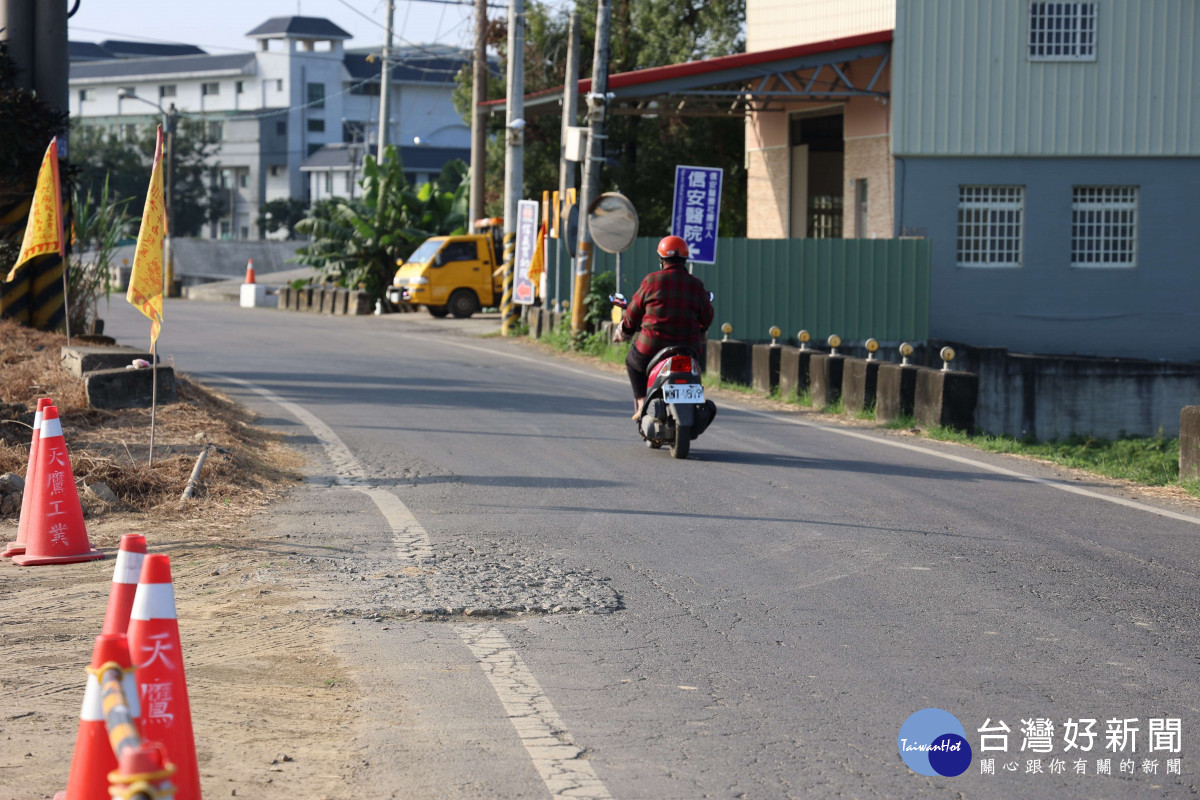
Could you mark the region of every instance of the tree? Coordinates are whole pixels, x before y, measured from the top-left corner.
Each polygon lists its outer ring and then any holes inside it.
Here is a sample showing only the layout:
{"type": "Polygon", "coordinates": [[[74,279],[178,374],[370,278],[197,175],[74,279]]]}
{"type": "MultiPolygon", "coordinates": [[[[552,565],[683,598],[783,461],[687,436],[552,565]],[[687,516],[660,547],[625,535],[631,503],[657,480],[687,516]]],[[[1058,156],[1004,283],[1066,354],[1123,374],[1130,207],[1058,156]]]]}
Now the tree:
{"type": "Polygon", "coordinates": [[[269,201],[261,206],[257,222],[259,229],[265,233],[273,233],[282,229],[287,231],[287,239],[291,240],[294,236],[296,224],[306,216],[307,207],[303,200],[289,198],[269,201]]]}
{"type": "Polygon", "coordinates": [[[352,200],[339,198],[315,203],[306,217],[296,225],[297,232],[311,236],[310,242],[297,251],[297,262],[315,267],[339,285],[350,287],[362,286],[375,299],[382,298],[394,275],[397,262],[408,256],[418,244],[430,236],[464,232],[467,219],[468,185],[466,165],[460,161],[448,163],[436,181],[422,185],[415,191],[408,185],[397,147],[389,144],[380,163],[371,154],[364,157],[361,181],[362,197],[352,200]]]}
{"type": "MultiPolygon", "coordinates": [[[[129,200],[139,220],[149,182],[156,141],[156,125],[144,126],[131,141],[96,128],[77,124],[73,129],[72,160],[78,167],[78,180],[81,190],[97,196],[107,181],[114,200],[129,200]]],[[[211,160],[219,144],[209,136],[203,120],[179,119],[174,139],[175,153],[171,195],[175,236],[197,236],[205,224],[219,220],[228,211],[228,201],[216,180],[220,165],[211,160]]]]}
{"type": "MultiPolygon", "coordinates": [[[[725,170],[720,226],[723,236],[744,236],[746,228],[746,176],[744,166],[744,120],[743,116],[692,118],[609,115],[606,126],[607,141],[600,183],[603,190],[618,190],[630,197],[638,211],[641,230],[651,236],[669,231],[675,165],[719,166],[725,170]]],[[[610,74],[730,54],[744,50],[745,0],[614,0],[612,11],[610,74]]],[[[564,83],[569,13],[532,2],[527,7],[525,78],[526,93],[561,87],[564,83]]],[[[527,116],[523,196],[540,197],[541,191],[558,187],[560,116],[554,113],[527,116]]],[[[503,213],[504,120],[496,114],[489,121],[486,200],[489,214],[503,213]]],[[[595,5],[581,6],[581,77],[589,76],[594,39],[595,5]]],[[[459,74],[454,99],[457,108],[469,122],[472,73],[466,69],[459,74]]],[[[499,76],[489,80],[489,97],[504,97],[506,88],[499,76]]],[[[500,29],[488,37],[506,59],[506,41],[500,29]]]]}

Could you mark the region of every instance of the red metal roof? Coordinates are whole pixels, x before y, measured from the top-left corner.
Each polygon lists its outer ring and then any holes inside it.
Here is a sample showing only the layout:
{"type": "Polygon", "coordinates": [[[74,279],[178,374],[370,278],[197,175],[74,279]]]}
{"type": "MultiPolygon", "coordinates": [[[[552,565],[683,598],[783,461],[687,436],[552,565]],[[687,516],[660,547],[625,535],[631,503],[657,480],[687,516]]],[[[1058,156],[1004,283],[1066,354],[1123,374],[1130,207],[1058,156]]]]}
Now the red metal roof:
{"type": "MultiPolygon", "coordinates": [[[[742,53],[702,60],[649,68],[611,75],[608,79],[608,90],[619,94],[618,89],[674,80],[693,76],[739,70],[802,58],[808,56],[869,45],[889,43],[893,40],[893,29],[750,53],[742,53]]],[[[558,96],[562,94],[563,86],[525,95],[526,101],[551,95],[558,96]]],[[[578,91],[581,96],[591,91],[592,78],[579,80],[578,91]]],[[[490,107],[504,105],[508,98],[500,98],[479,104],[490,107]]]]}

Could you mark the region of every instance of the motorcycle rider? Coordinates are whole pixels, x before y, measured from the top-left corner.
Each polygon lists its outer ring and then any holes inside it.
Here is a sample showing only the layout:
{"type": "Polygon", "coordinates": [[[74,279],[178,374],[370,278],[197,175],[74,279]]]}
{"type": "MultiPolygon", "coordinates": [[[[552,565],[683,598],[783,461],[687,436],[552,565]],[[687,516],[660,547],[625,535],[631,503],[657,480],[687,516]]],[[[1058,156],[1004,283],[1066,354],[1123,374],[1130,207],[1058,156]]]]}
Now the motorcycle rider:
{"type": "Polygon", "coordinates": [[[646,276],[628,305],[614,338],[618,342],[634,338],[625,362],[633,391],[635,408],[634,420],[639,419],[646,394],[647,366],[654,355],[664,348],[674,346],[690,347],[700,359],[702,370],[705,357],[705,335],[713,319],[713,310],[710,297],[702,281],[689,273],[685,266],[689,253],[687,243],[680,237],[671,235],[663,238],[656,247],[661,269],[646,276]]]}

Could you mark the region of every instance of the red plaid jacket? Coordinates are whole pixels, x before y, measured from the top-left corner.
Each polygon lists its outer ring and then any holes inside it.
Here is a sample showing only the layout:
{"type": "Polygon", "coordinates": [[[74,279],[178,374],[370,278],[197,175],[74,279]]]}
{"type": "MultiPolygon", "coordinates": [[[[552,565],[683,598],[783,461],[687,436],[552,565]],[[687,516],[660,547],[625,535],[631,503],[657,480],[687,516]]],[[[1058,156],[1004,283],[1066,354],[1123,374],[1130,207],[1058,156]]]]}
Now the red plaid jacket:
{"type": "Polygon", "coordinates": [[[632,344],[641,354],[651,356],[663,348],[676,345],[686,345],[698,350],[703,346],[705,334],[713,319],[713,308],[703,282],[689,273],[684,265],[672,265],[647,275],[627,306],[622,323],[624,334],[630,336],[637,332],[632,344]]]}

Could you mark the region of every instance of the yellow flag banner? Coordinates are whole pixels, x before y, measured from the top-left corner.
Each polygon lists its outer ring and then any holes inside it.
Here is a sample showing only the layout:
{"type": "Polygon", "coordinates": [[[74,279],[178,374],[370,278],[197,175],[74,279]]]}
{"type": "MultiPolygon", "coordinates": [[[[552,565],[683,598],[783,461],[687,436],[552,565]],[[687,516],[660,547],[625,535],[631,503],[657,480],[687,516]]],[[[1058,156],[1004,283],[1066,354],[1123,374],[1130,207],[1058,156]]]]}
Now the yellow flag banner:
{"type": "Polygon", "coordinates": [[[539,286],[541,276],[544,271],[545,261],[545,243],[547,232],[547,222],[543,220],[538,233],[536,244],[528,275],[530,281],[532,281],[535,287],[539,286]]]}
{"type": "Polygon", "coordinates": [[[137,242],[126,299],[152,321],[151,346],[152,352],[161,329],[163,316],[163,243],[166,232],[162,162],[163,143],[162,130],[159,126],[153,167],[137,242]]]}
{"type": "Polygon", "coordinates": [[[34,194],[20,251],[17,260],[5,279],[6,283],[12,281],[21,265],[39,255],[56,252],[65,259],[60,186],[59,181],[57,151],[57,138],[53,138],[47,149],[37,176],[34,194]]]}

